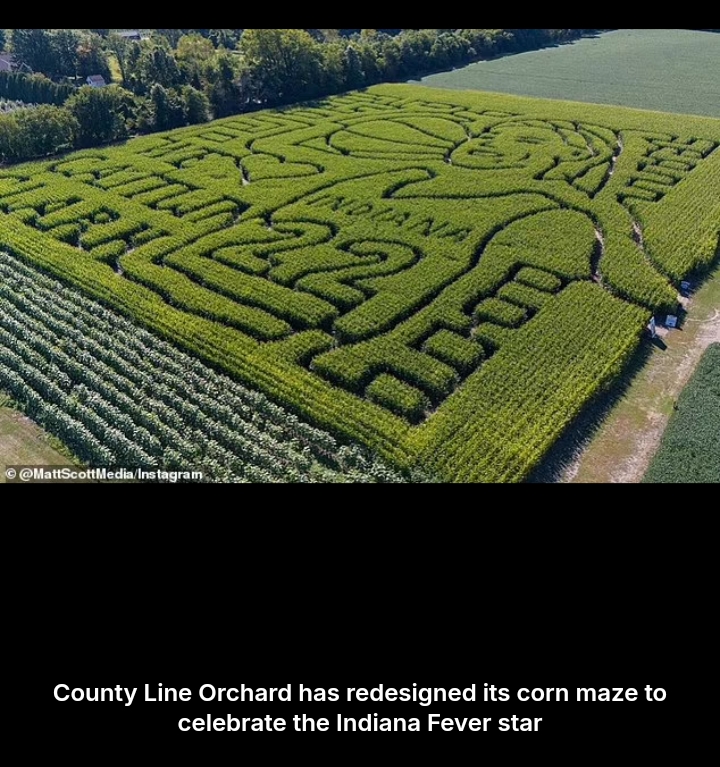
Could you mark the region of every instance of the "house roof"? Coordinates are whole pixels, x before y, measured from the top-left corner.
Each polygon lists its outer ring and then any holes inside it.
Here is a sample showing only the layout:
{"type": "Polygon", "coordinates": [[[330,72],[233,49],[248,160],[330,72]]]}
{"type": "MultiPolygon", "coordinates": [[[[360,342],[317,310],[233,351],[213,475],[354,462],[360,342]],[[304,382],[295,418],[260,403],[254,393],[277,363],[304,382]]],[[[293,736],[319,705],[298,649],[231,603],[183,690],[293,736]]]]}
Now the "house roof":
{"type": "Polygon", "coordinates": [[[99,75],[96,75],[87,77],[87,83],[91,85],[100,86],[104,86],[107,84],[103,76],[99,75]]]}

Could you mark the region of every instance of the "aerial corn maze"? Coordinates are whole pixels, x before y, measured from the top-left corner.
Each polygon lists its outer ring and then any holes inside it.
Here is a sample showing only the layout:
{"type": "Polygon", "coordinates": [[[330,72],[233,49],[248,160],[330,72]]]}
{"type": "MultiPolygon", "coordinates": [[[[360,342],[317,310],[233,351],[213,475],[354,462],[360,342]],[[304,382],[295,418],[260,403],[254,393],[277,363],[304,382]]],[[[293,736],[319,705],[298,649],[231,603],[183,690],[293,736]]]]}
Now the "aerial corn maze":
{"type": "MultiPolygon", "coordinates": [[[[284,416],[308,431],[311,447],[326,433],[331,443],[377,457],[389,477],[417,472],[440,481],[506,482],[524,480],[588,403],[623,373],[653,315],[677,309],[679,281],[707,270],[717,256],[720,215],[720,120],[485,94],[438,91],[410,86],[381,86],[310,105],[255,114],[0,171],[0,244],[3,288],[0,385],[27,403],[60,376],[54,407],[57,424],[102,400],[84,426],[99,462],[167,460],[167,443],[147,434],[165,412],[154,407],[151,418],[131,391],[145,347],[167,365],[154,397],[150,378],[142,390],[150,403],[164,399],[173,410],[157,428],[183,430],[182,410],[201,405],[220,431],[232,424],[237,397],[216,408],[207,400],[224,389],[217,382],[203,392],[203,375],[255,393],[278,421],[284,416]],[[92,318],[73,317],[72,300],[19,301],[39,282],[62,299],[64,289],[118,318],[93,326],[92,318]],[[43,327],[56,326],[48,337],[33,323],[44,312],[43,327]],[[112,445],[103,439],[102,419],[112,430],[112,445]],[[183,368],[197,378],[184,389],[183,368]]],[[[217,449],[217,476],[235,460],[217,449]]],[[[193,457],[170,452],[175,465],[193,457]]]]}

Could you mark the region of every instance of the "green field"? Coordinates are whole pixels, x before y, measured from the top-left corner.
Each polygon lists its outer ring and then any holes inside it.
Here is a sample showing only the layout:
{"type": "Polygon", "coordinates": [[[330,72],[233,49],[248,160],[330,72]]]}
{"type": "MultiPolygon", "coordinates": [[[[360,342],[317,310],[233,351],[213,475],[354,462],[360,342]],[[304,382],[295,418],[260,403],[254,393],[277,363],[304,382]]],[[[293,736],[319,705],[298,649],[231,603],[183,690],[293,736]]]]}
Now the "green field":
{"type": "Polygon", "coordinates": [[[720,117],[720,34],[677,29],[624,29],[581,40],[573,44],[477,63],[452,72],[429,76],[422,81],[432,87],[490,91],[548,98],[627,106],[658,111],[683,113],[720,117]]]}
{"type": "MultiPolygon", "coordinates": [[[[346,443],[363,445],[403,472],[419,469],[443,481],[523,481],[586,404],[622,372],[636,349],[652,312],[675,311],[679,279],[707,268],[716,254],[720,217],[720,120],[653,114],[623,109],[405,86],[382,86],[308,106],[268,111],[0,172],[0,248],[19,262],[41,268],[263,395],[292,414],[346,443]]],[[[17,386],[45,364],[34,348],[43,343],[52,361],[53,345],[43,337],[19,355],[12,342],[24,332],[17,317],[5,336],[6,364],[20,370],[17,386]]],[[[144,414],[118,398],[128,419],[120,445],[141,459],[143,448],[133,434],[144,414]]],[[[132,360],[110,364],[126,378],[132,360]]],[[[65,381],[70,404],[79,372],[65,381]]],[[[44,327],[55,322],[51,301],[44,327]]],[[[102,352],[97,338],[89,357],[102,352]]]]}
{"type": "Polygon", "coordinates": [[[666,431],[659,451],[650,467],[645,479],[649,483],[720,483],[720,344],[715,344],[708,349],[693,377],[680,398],[674,415],[666,431]]]}

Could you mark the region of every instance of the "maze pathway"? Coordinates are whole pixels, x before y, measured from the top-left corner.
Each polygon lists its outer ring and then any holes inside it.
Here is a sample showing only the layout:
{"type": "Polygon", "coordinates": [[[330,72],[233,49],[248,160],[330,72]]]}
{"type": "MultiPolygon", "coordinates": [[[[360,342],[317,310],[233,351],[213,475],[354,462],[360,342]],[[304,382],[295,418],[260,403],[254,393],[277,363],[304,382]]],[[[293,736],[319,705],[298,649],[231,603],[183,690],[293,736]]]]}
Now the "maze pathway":
{"type": "Polygon", "coordinates": [[[677,303],[677,281],[714,259],[720,218],[720,121],[477,94],[437,92],[405,86],[384,86],[306,107],[249,115],[0,173],[0,247],[59,276],[342,438],[358,440],[404,469],[420,463],[444,480],[521,480],[597,390],[622,370],[653,311],[671,311],[677,303]]]}

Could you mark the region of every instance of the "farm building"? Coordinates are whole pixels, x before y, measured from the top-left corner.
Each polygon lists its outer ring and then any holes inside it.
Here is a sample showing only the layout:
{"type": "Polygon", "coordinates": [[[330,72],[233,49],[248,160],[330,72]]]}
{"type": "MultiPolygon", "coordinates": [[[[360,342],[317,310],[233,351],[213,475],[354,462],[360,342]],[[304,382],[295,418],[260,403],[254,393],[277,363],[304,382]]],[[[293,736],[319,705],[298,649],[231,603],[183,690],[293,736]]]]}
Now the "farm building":
{"type": "Polygon", "coordinates": [[[141,33],[137,30],[126,30],[118,33],[120,37],[130,41],[140,41],[142,38],[141,33]]]}
{"type": "Polygon", "coordinates": [[[87,78],[86,82],[90,87],[99,89],[104,88],[108,85],[103,76],[99,75],[94,75],[87,78]]]}
{"type": "Polygon", "coordinates": [[[14,59],[12,54],[8,53],[0,53],[0,72],[9,72],[14,71],[15,67],[14,59]]]}

